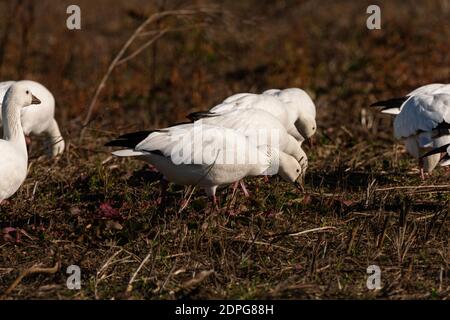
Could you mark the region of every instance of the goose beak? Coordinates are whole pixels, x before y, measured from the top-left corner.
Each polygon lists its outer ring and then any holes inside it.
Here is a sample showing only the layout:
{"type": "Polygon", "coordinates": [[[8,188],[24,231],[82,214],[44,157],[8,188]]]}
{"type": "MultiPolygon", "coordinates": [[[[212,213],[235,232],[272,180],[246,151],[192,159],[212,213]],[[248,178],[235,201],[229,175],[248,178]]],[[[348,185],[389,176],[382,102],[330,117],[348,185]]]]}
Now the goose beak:
{"type": "Polygon", "coordinates": [[[38,98],[33,95],[32,96],[32,100],[31,104],[34,105],[41,104],[41,102],[38,98]]]}
{"type": "Polygon", "coordinates": [[[309,147],[312,148],[314,147],[314,141],[312,137],[310,138],[308,138],[307,141],[309,147]]]}

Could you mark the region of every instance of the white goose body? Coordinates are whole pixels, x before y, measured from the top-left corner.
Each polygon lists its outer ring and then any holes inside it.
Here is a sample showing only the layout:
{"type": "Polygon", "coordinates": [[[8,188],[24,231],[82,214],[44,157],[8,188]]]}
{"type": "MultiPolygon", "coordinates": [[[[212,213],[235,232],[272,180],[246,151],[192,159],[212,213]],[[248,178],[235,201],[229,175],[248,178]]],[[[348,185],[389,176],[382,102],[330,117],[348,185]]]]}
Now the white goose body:
{"type": "MultiPolygon", "coordinates": [[[[394,120],[394,134],[396,138],[405,140],[405,145],[408,152],[414,157],[419,159],[428,151],[438,148],[450,143],[450,94],[417,94],[412,96],[403,104],[400,112],[394,120]]],[[[441,159],[440,154],[433,154],[422,159],[425,171],[430,172],[434,169],[441,159]]]]}
{"type": "Polygon", "coordinates": [[[28,158],[26,145],[20,118],[22,108],[26,107],[32,104],[38,104],[41,102],[31,92],[27,83],[21,82],[17,82],[8,89],[3,100],[2,114],[3,134],[3,138],[0,142],[0,203],[9,198],[20,188],[26,178],[27,174],[28,158]]]}
{"type": "Polygon", "coordinates": [[[422,86],[414,90],[407,95],[407,96],[411,96],[423,94],[439,94],[441,93],[450,94],[450,84],[433,83],[435,84],[430,84],[422,86]]]}
{"type": "Polygon", "coordinates": [[[0,152],[2,155],[0,159],[0,202],[9,198],[18,190],[25,180],[27,175],[27,170],[28,158],[26,154],[26,146],[25,149],[25,154],[20,146],[14,146],[4,140],[0,140],[0,152]]]}
{"type": "Polygon", "coordinates": [[[421,173],[424,170],[429,173],[436,167],[440,160],[440,154],[433,154],[423,158],[423,154],[431,149],[438,148],[446,143],[450,138],[449,136],[436,131],[433,126],[436,125],[436,120],[444,115],[438,106],[440,98],[433,102],[433,95],[450,94],[450,84],[434,83],[422,86],[412,91],[403,97],[390,99],[374,103],[370,106],[377,107],[382,107],[382,113],[390,114],[396,116],[394,123],[394,133],[397,139],[403,139],[408,153],[415,158],[419,159],[419,165],[421,168],[421,173]],[[409,110],[404,111],[405,107],[409,110]]]}
{"type": "Polygon", "coordinates": [[[204,125],[186,124],[164,129],[151,133],[141,140],[140,133],[125,135],[106,145],[111,146],[128,146],[132,148],[113,152],[114,155],[124,157],[136,157],[155,166],[158,171],[162,173],[167,181],[182,185],[192,185],[202,187],[209,196],[215,197],[216,190],[219,186],[234,183],[248,176],[269,175],[278,174],[288,181],[295,182],[300,175],[302,169],[296,160],[292,157],[268,146],[257,147],[249,142],[248,138],[234,130],[226,128],[204,125]]]}
{"type": "Polygon", "coordinates": [[[444,94],[450,94],[450,84],[433,83],[433,84],[424,85],[412,91],[403,97],[397,98],[393,98],[386,100],[377,102],[371,105],[377,107],[383,107],[381,112],[386,114],[397,115],[399,114],[406,103],[410,98],[416,95],[420,95],[425,94],[425,95],[444,94]]]}
{"type": "MultiPolygon", "coordinates": [[[[21,121],[24,134],[28,136],[30,134],[35,135],[46,134],[49,138],[49,143],[51,147],[51,152],[52,156],[56,156],[62,153],[65,147],[65,143],[63,139],[58,125],[54,117],[55,111],[55,99],[51,92],[41,84],[37,82],[28,80],[23,80],[22,83],[28,86],[33,93],[40,98],[41,102],[39,105],[28,106],[22,109],[21,116],[21,121]]],[[[2,101],[4,96],[11,85],[18,82],[12,81],[8,81],[0,83],[0,101],[2,101]]],[[[0,107],[2,107],[1,102],[0,107]]]]}
{"type": "Polygon", "coordinates": [[[258,109],[248,109],[244,110],[233,110],[223,114],[206,117],[195,122],[200,123],[205,125],[218,126],[235,130],[241,133],[250,139],[250,141],[258,146],[263,145],[270,145],[290,155],[300,162],[301,166],[306,169],[307,165],[307,156],[295,138],[288,133],[286,129],[278,119],[268,112],[258,109]]]}
{"type": "Polygon", "coordinates": [[[241,110],[256,109],[268,112],[280,121],[286,129],[288,133],[299,141],[303,141],[304,139],[296,128],[295,125],[295,121],[291,121],[287,110],[283,103],[277,98],[272,96],[247,93],[240,93],[227,98],[225,101],[209,110],[209,113],[215,115],[221,115],[236,110],[241,110]]]}
{"type": "Polygon", "coordinates": [[[273,89],[266,91],[262,94],[244,93],[235,94],[225,99],[222,103],[215,106],[207,112],[194,113],[189,116],[191,120],[193,119],[197,120],[202,117],[212,115],[221,115],[234,110],[238,110],[259,109],[270,113],[281,122],[289,134],[295,138],[301,145],[305,139],[311,138],[315,133],[317,128],[316,121],[316,109],[314,103],[306,92],[297,88],[292,88],[283,90],[273,89]]]}

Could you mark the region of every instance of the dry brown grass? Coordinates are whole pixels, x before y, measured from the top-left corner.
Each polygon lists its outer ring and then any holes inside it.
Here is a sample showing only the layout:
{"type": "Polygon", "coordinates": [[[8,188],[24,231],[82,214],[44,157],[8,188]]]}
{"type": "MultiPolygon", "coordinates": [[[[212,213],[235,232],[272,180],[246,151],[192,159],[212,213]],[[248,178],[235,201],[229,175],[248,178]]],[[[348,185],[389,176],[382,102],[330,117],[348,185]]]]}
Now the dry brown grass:
{"type": "MultiPolygon", "coordinates": [[[[448,1],[382,1],[383,30],[369,32],[365,27],[367,1],[300,1],[286,1],[273,5],[253,6],[253,1],[197,2],[188,5],[217,5],[221,13],[212,20],[199,21],[209,26],[168,34],[153,48],[115,69],[99,97],[98,108],[81,140],[82,123],[96,86],[119,49],[147,15],[159,9],[181,9],[183,2],[145,1],[78,1],[83,11],[83,31],[71,33],[65,29],[65,11],[68,1],[42,1],[13,21],[0,20],[0,42],[7,27],[12,31],[1,50],[1,79],[31,78],[43,82],[54,92],[58,102],[57,115],[68,143],[68,150],[58,161],[42,158],[39,141],[33,145],[30,175],[10,204],[0,207],[0,231],[9,226],[18,230],[0,238],[0,292],[5,292],[24,271],[35,265],[51,268],[57,263],[62,267],[54,274],[33,272],[22,279],[8,295],[7,299],[95,299],[254,298],[332,298],[443,299],[449,297],[448,263],[449,251],[449,173],[439,168],[426,182],[420,182],[415,164],[392,137],[392,120],[366,108],[371,102],[407,92],[420,84],[450,81],[450,26],[448,1]],[[158,177],[140,163],[112,158],[103,144],[120,133],[161,126],[182,120],[188,112],[209,107],[232,93],[298,86],[306,89],[314,96],[318,110],[317,147],[307,150],[310,165],[304,193],[274,178],[269,184],[250,178],[251,201],[226,189],[220,191],[221,212],[208,210],[205,196],[199,191],[194,192],[190,206],[180,212],[186,190],[172,185],[166,213],[157,211],[158,177]],[[373,263],[382,268],[382,290],[373,292],[366,289],[366,268],[373,263]],[[82,268],[82,291],[67,290],[65,268],[74,263],[82,268]],[[103,216],[100,206],[107,203],[116,210],[111,218],[103,216]],[[27,32],[20,26],[23,19],[32,21],[27,32]]],[[[13,12],[16,1],[0,2],[1,12],[13,12]]],[[[162,29],[177,22],[170,20],[155,26],[162,29]]],[[[194,19],[182,23],[199,23],[194,19]]]]}

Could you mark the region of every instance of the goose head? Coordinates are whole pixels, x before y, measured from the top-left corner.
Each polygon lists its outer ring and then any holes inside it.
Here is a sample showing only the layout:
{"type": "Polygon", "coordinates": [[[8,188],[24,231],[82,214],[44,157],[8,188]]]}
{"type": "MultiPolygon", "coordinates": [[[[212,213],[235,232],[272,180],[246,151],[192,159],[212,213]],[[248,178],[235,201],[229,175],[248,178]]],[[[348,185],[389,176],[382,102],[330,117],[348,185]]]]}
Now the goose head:
{"type": "Polygon", "coordinates": [[[305,139],[310,139],[316,132],[317,128],[316,119],[315,121],[316,113],[316,109],[314,103],[308,94],[308,93],[303,90],[296,88],[290,88],[277,93],[280,99],[287,105],[290,112],[296,119],[295,126],[298,131],[305,139]]]}
{"type": "Polygon", "coordinates": [[[295,123],[295,126],[301,135],[306,139],[310,139],[316,132],[317,128],[317,124],[315,118],[309,115],[305,114],[301,114],[295,123]]]}
{"type": "Polygon", "coordinates": [[[4,98],[3,105],[7,106],[13,103],[16,107],[23,108],[32,105],[36,105],[42,103],[37,97],[33,95],[29,87],[26,82],[20,81],[12,85],[8,90],[4,98]]]}
{"type": "Polygon", "coordinates": [[[303,171],[302,166],[297,159],[290,155],[272,146],[268,145],[262,145],[257,148],[261,151],[267,156],[267,163],[264,164],[265,168],[263,172],[258,174],[271,176],[277,174],[284,180],[292,183],[296,183],[297,179],[302,175],[303,171]]]}
{"type": "Polygon", "coordinates": [[[301,165],[296,159],[291,156],[284,153],[281,153],[280,158],[280,167],[278,173],[279,176],[284,180],[288,182],[295,183],[296,183],[298,179],[302,176],[303,170],[302,166],[301,165]]]}
{"type": "Polygon", "coordinates": [[[277,174],[284,180],[288,182],[295,183],[302,175],[304,171],[300,162],[292,156],[281,151],[276,148],[269,146],[265,146],[270,159],[270,167],[267,171],[269,175],[273,174],[277,174]]]}

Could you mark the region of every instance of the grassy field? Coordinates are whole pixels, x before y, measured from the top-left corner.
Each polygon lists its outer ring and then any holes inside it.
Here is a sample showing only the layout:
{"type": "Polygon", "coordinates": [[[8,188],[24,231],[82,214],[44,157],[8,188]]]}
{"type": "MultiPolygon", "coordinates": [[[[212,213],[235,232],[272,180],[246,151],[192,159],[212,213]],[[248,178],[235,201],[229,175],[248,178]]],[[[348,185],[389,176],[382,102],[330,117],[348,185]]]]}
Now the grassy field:
{"type": "MultiPolygon", "coordinates": [[[[57,98],[57,118],[67,142],[67,150],[59,160],[45,158],[40,139],[35,137],[30,153],[30,170],[26,182],[9,203],[0,207],[0,296],[6,292],[5,299],[174,299],[178,298],[273,299],[379,298],[386,299],[446,299],[450,298],[449,266],[449,242],[450,172],[439,167],[425,182],[420,179],[415,161],[407,155],[402,144],[393,138],[391,118],[368,108],[371,102],[404,94],[418,86],[433,82],[450,82],[450,1],[378,1],[382,10],[382,30],[370,31],[366,28],[366,8],[372,1],[279,1],[264,5],[257,1],[85,1],[0,1],[0,11],[14,18],[0,20],[0,80],[28,78],[44,83],[57,98]],[[230,187],[219,190],[220,211],[211,210],[204,192],[195,190],[189,206],[182,209],[187,190],[171,185],[166,212],[158,211],[159,177],[143,163],[112,158],[104,143],[122,133],[165,126],[183,120],[189,112],[209,108],[235,92],[260,92],[269,88],[304,87],[314,99],[318,113],[318,130],[315,147],[306,149],[310,161],[304,192],[273,177],[268,184],[257,178],[247,180],[252,197],[247,200],[240,191],[233,198],[230,187]],[[171,30],[138,56],[116,67],[107,81],[88,124],[83,127],[90,101],[109,65],[133,31],[153,12],[186,8],[207,7],[209,12],[163,19],[148,26],[147,30],[171,30]],[[82,9],[82,31],[68,31],[65,26],[67,5],[77,3],[82,9]],[[78,264],[82,273],[82,290],[66,289],[66,267],[78,264]],[[366,286],[368,265],[381,267],[382,290],[370,291],[366,286]],[[7,290],[25,271],[34,266],[56,269],[49,272],[29,274],[7,290]]],[[[147,41],[150,36],[138,38],[127,52],[132,52],[147,41]]]]}

